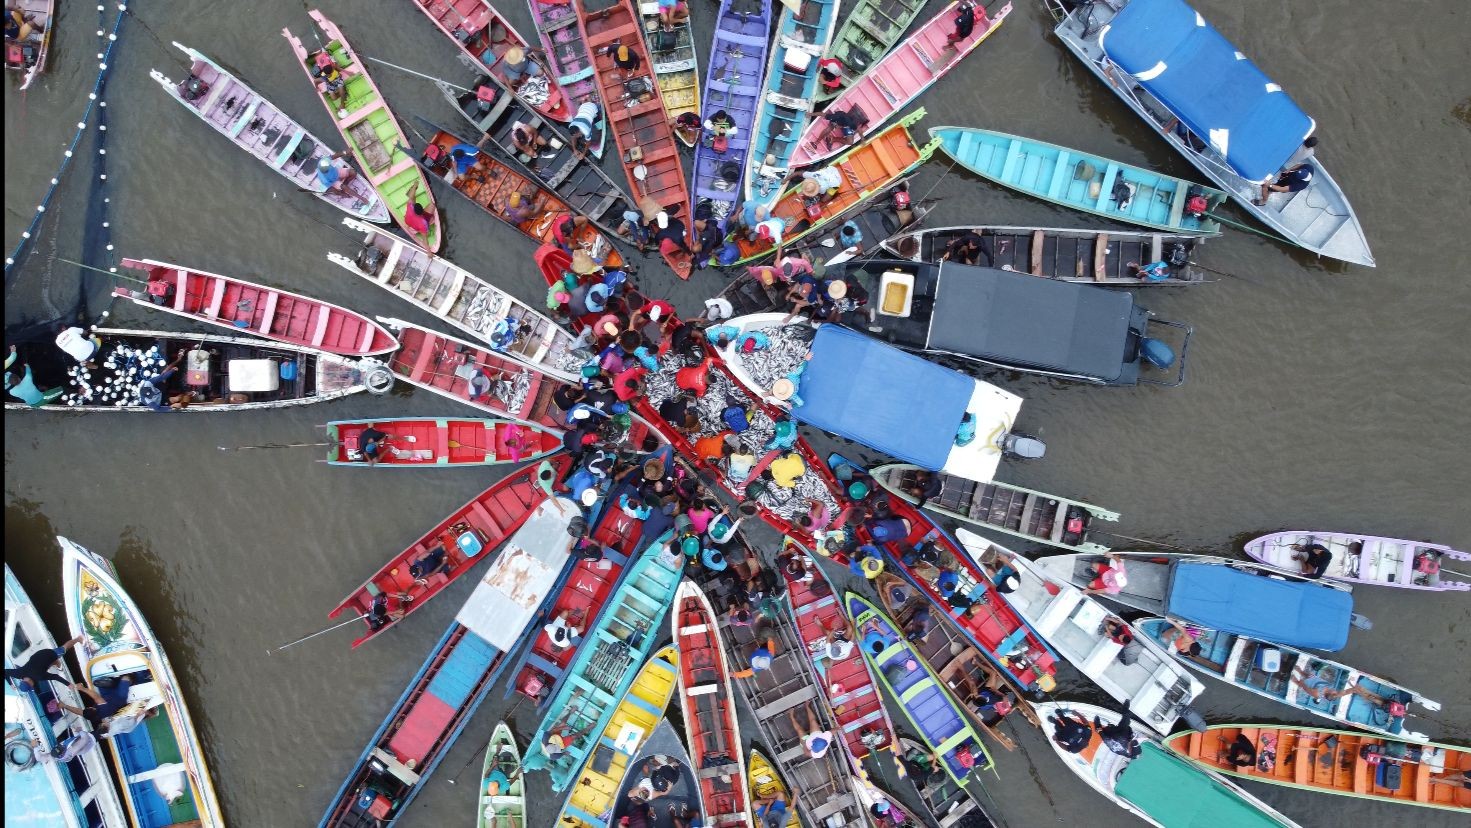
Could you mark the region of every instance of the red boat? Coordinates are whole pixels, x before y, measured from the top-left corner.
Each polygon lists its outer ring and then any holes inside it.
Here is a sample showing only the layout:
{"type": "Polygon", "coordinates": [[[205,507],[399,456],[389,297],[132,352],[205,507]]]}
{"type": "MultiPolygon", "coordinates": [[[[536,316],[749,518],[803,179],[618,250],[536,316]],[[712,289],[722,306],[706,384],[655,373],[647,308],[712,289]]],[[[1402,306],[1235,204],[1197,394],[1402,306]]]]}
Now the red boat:
{"type": "Polygon", "coordinates": [[[840,600],[807,550],[788,537],[784,541],[784,553],[794,554],[803,563],[806,575],[798,580],[782,567],[789,590],[790,604],[798,632],[808,651],[809,660],[826,695],[850,755],[861,761],[876,749],[896,750],[898,740],[867,662],[855,648],[862,635],[846,632],[850,625],[840,605],[840,600]],[[846,658],[836,659],[829,653],[827,631],[842,632],[852,646],[846,658]]]}
{"type": "MultiPolygon", "coordinates": [[[[334,619],[346,611],[362,615],[368,629],[351,643],[355,649],[424,605],[517,530],[548,495],[537,479],[538,463],[502,479],[457,510],[383,566],[376,574],[353,592],[328,615],[334,619]],[[413,577],[410,567],[436,553],[442,553],[442,568],[420,578],[413,577]]],[[[556,481],[565,476],[573,463],[569,455],[557,454],[550,459],[556,481]]]]}
{"type": "Polygon", "coordinates": [[[670,618],[674,644],[679,652],[679,691],[690,756],[693,762],[708,823],[712,825],[750,825],[749,791],[735,700],[731,693],[730,671],[719,637],[719,621],[707,597],[695,582],[686,578],[680,584],[670,618]]]}
{"type": "Polygon", "coordinates": [[[436,418],[422,419],[376,420],[372,419],[333,421],[326,426],[328,440],[332,441],[327,462],[334,465],[368,466],[360,454],[361,433],[371,426],[389,435],[384,441],[386,448],[372,466],[406,467],[481,466],[537,460],[562,449],[562,439],[556,434],[538,427],[504,420],[436,418]]]}
{"type": "MultiPolygon", "coordinates": [[[[533,48],[492,5],[488,0],[415,0],[415,5],[428,16],[435,26],[459,48],[461,52],[505,82],[512,82],[503,59],[512,48],[520,48],[525,55],[533,48]]],[[[552,71],[543,64],[542,76],[549,84],[549,96],[540,104],[527,103],[545,116],[561,122],[569,122],[574,115],[552,71]]]]}
{"type": "Polygon", "coordinates": [[[317,349],[344,356],[367,356],[388,353],[399,345],[389,332],[369,318],[347,309],[305,296],[225,276],[152,260],[122,259],[120,266],[149,274],[144,292],[118,287],[113,293],[141,305],[238,332],[246,332],[280,342],[317,349]]]}
{"type": "MultiPolygon", "coordinates": [[[[594,72],[601,91],[605,117],[619,150],[621,161],[636,198],[651,197],[672,217],[676,216],[685,224],[687,246],[693,219],[687,182],[670,121],[663,104],[660,88],[653,75],[654,66],[644,41],[642,18],[630,0],[619,0],[609,7],[590,12],[580,0],[576,3],[584,41],[593,58],[594,72]],[[621,44],[639,59],[639,66],[628,78],[615,64],[613,50],[621,44]]],[[[692,254],[677,250],[663,255],[665,260],[681,279],[689,279],[693,268],[692,254]]]]}

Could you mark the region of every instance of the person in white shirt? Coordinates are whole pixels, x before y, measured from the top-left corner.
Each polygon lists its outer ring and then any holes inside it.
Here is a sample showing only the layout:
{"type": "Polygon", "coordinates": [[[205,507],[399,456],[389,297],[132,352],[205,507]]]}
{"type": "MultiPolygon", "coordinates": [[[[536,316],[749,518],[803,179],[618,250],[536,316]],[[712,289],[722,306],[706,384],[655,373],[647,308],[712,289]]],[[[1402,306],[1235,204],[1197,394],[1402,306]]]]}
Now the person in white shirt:
{"type": "Polygon", "coordinates": [[[79,363],[88,364],[101,346],[100,339],[94,336],[88,336],[84,329],[75,326],[62,328],[58,325],[58,332],[55,340],[55,344],[79,363]]]}

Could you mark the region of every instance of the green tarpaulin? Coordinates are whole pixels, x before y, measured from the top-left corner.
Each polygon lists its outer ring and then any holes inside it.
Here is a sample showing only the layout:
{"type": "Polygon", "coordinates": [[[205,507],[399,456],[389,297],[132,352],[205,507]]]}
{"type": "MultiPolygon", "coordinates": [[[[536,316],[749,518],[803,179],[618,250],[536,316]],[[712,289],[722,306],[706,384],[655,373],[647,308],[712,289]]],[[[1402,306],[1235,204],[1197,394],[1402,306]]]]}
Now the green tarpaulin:
{"type": "Polygon", "coordinates": [[[1187,761],[1155,743],[1144,743],[1139,757],[1130,762],[1117,780],[1115,791],[1119,796],[1167,828],[1280,828],[1284,823],[1262,811],[1240,795],[1187,761]]]}

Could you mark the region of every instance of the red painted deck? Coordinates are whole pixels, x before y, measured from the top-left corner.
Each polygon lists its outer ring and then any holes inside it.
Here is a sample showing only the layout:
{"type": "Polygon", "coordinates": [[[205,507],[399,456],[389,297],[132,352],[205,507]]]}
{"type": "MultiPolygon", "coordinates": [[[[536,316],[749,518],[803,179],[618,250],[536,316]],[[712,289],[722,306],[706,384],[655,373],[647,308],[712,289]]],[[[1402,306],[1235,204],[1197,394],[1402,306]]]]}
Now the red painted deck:
{"type": "Polygon", "coordinates": [[[559,381],[497,354],[482,346],[412,325],[406,325],[400,332],[402,347],[389,362],[394,374],[414,384],[497,415],[515,418],[560,431],[563,427],[549,401],[551,390],[559,381]],[[530,387],[521,405],[510,411],[496,397],[484,397],[477,401],[470,400],[469,378],[477,371],[482,372],[493,380],[516,377],[524,373],[529,375],[530,387]]]}
{"type": "MultiPolygon", "coordinates": [[[[533,48],[487,0],[416,0],[415,4],[460,51],[485,67],[503,81],[510,81],[501,62],[506,52],[515,46],[527,51],[533,48]]],[[[575,113],[571,109],[554,73],[544,72],[551,86],[551,94],[547,101],[534,108],[540,113],[561,122],[569,122],[575,113]]]]}
{"type": "Polygon", "coordinates": [[[331,463],[366,465],[349,458],[349,452],[358,450],[360,433],[370,425],[392,436],[386,441],[391,448],[400,450],[384,452],[376,465],[399,466],[484,465],[521,462],[540,458],[562,448],[560,436],[534,426],[498,420],[474,419],[419,419],[415,420],[366,420],[329,422],[329,438],[339,441],[331,451],[331,463]]]}
{"type": "Polygon", "coordinates": [[[281,342],[314,348],[344,356],[363,356],[387,353],[397,347],[397,341],[388,331],[366,316],[316,299],[220,275],[151,260],[122,259],[121,267],[147,272],[150,285],[169,285],[173,291],[172,301],[166,305],[157,305],[149,301],[148,294],[119,288],[115,292],[145,306],[163,310],[227,329],[236,334],[248,333],[281,342]]]}
{"type": "Polygon", "coordinates": [[[698,586],[686,578],[680,585],[671,614],[673,641],[680,654],[680,698],[690,752],[708,821],[713,825],[740,821],[728,817],[747,813],[749,792],[745,783],[744,754],[741,742],[734,698],[731,694],[728,664],[718,636],[718,621],[708,600],[698,586]],[[726,774],[705,776],[704,772],[725,765],[726,774]]]}
{"type": "MultiPolygon", "coordinates": [[[[328,615],[334,619],[344,612],[367,614],[377,593],[387,593],[390,613],[402,612],[404,617],[422,606],[477,563],[493,557],[495,548],[523,524],[534,507],[546,499],[546,492],[534,481],[538,464],[532,464],[494,484],[464,506],[458,509],[393,558],[328,615]],[[449,571],[430,576],[425,584],[418,584],[409,574],[410,565],[443,545],[450,550],[448,555],[449,571]],[[483,549],[471,559],[463,557],[448,530],[462,521],[479,537],[483,549]]],[[[379,630],[366,629],[352,644],[354,648],[395,625],[400,618],[388,620],[379,630]]],[[[571,459],[564,453],[551,458],[558,480],[571,469],[571,459]]]]}

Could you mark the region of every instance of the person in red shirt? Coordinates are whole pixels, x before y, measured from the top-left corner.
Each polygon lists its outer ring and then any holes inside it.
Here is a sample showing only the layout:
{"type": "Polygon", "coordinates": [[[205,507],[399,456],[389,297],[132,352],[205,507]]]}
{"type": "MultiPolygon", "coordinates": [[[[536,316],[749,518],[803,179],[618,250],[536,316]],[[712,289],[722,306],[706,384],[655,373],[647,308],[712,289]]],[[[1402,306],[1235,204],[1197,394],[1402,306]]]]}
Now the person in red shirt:
{"type": "Polygon", "coordinates": [[[423,245],[427,250],[431,245],[430,240],[430,228],[434,218],[433,212],[427,209],[417,201],[420,183],[416,180],[408,191],[408,202],[403,221],[406,227],[414,237],[422,237],[423,245]]]}
{"type": "Polygon", "coordinates": [[[636,365],[620,372],[614,377],[613,390],[619,400],[626,402],[644,393],[644,386],[643,377],[649,372],[641,365],[636,365]]]}

